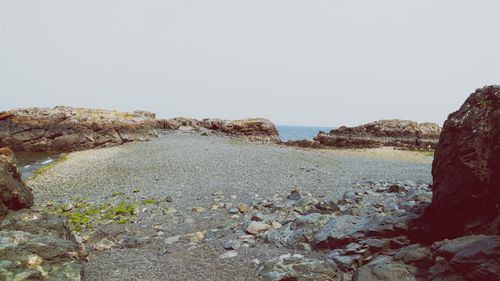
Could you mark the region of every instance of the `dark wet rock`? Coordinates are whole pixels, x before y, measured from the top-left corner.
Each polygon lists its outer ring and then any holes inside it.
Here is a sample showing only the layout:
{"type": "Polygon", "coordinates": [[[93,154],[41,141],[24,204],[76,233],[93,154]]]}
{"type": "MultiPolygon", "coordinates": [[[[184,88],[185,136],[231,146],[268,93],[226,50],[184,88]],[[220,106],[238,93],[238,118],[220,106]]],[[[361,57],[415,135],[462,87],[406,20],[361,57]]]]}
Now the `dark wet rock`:
{"type": "Polygon", "coordinates": [[[300,200],[302,197],[300,190],[296,189],[295,189],[290,192],[290,193],[287,197],[287,199],[292,200],[300,200]]]}
{"type": "Polygon", "coordinates": [[[20,174],[16,166],[16,160],[12,151],[6,148],[0,148],[0,218],[9,212],[26,208],[30,208],[33,204],[33,196],[31,190],[22,182],[20,174]]]}
{"type": "Polygon", "coordinates": [[[313,139],[324,147],[353,148],[369,148],[385,146],[393,146],[404,149],[409,149],[413,150],[430,149],[434,148],[437,143],[441,129],[437,124],[431,123],[419,123],[411,121],[394,119],[395,120],[382,120],[356,127],[347,127],[343,126],[328,133],[320,133],[313,139]]]}
{"type": "Polygon", "coordinates": [[[317,280],[330,281],[338,280],[337,277],[337,269],[334,264],[316,259],[307,259],[300,255],[292,255],[288,254],[266,262],[257,269],[257,276],[266,281],[283,281],[290,280],[313,281],[317,280]]]}
{"type": "Polygon", "coordinates": [[[284,143],[285,145],[294,147],[309,148],[313,148],[317,149],[321,148],[325,148],[326,147],[319,142],[320,141],[304,139],[302,140],[290,140],[284,143]]]}
{"type": "Polygon", "coordinates": [[[0,147],[7,146],[15,150],[30,151],[69,151],[116,145],[131,141],[146,140],[157,135],[155,130],[158,126],[154,113],[139,111],[128,113],[119,112],[108,110],[88,109],[60,106],[52,108],[30,108],[13,110],[1,113],[0,124],[0,147]]]}
{"type": "Polygon", "coordinates": [[[433,278],[437,280],[500,280],[500,236],[494,235],[475,235],[471,236],[466,236],[450,240],[438,241],[431,246],[434,263],[429,270],[433,278]]]}
{"type": "Polygon", "coordinates": [[[0,255],[2,262],[2,266],[0,266],[0,280],[80,280],[81,276],[81,265],[80,261],[85,255],[84,249],[77,243],[63,219],[40,211],[25,209],[8,215],[0,222],[0,255]]]}
{"type": "Polygon", "coordinates": [[[432,170],[433,178],[433,194],[432,203],[425,213],[424,220],[427,225],[427,232],[421,235],[432,240],[439,240],[445,238],[451,238],[466,234],[479,233],[499,234],[500,228],[499,220],[500,206],[500,86],[489,86],[472,93],[459,110],[449,115],[444,125],[443,130],[436,149],[432,170]]]}

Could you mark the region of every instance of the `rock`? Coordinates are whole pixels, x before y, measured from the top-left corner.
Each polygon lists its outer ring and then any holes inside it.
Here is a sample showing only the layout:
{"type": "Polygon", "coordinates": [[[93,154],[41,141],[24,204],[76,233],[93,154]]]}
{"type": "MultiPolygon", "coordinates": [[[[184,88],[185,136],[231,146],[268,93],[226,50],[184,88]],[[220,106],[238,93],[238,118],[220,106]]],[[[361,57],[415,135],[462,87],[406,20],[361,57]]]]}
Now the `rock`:
{"type": "Polygon", "coordinates": [[[205,232],[201,231],[198,231],[198,232],[187,234],[180,238],[180,239],[182,242],[191,243],[198,243],[204,240],[206,236],[205,237],[205,232]]]}
{"type": "Polygon", "coordinates": [[[193,206],[192,211],[198,213],[202,213],[206,211],[205,208],[201,207],[194,207],[193,206]]]}
{"type": "Polygon", "coordinates": [[[237,209],[238,207],[239,212],[244,213],[248,213],[246,212],[250,211],[250,207],[247,204],[243,203],[239,203],[237,209]]]}
{"type": "Polygon", "coordinates": [[[357,269],[357,270],[353,277],[352,281],[363,281],[367,280],[374,281],[417,281],[416,277],[411,273],[406,265],[401,263],[397,263],[391,260],[391,258],[387,256],[379,256],[369,263],[357,269]]]}
{"type": "Polygon", "coordinates": [[[391,193],[402,193],[407,191],[406,188],[397,184],[392,184],[394,185],[390,185],[387,191],[391,193]]]}
{"type": "Polygon", "coordinates": [[[500,226],[499,210],[500,200],[500,86],[487,86],[471,94],[459,110],[449,115],[444,124],[443,130],[436,149],[432,167],[433,183],[433,192],[432,203],[426,210],[423,220],[429,229],[424,235],[431,240],[439,240],[445,238],[453,238],[464,234],[479,233],[499,234],[500,226]]]}
{"type": "Polygon", "coordinates": [[[93,250],[97,251],[101,251],[108,250],[112,248],[117,246],[114,242],[107,239],[108,238],[104,238],[98,242],[97,243],[93,245],[93,250]]]}
{"type": "Polygon", "coordinates": [[[251,118],[239,120],[235,120],[207,119],[201,120],[179,117],[178,118],[158,120],[159,127],[164,129],[177,130],[182,130],[186,131],[185,128],[189,128],[188,131],[197,130],[205,130],[204,134],[208,135],[208,132],[213,132],[225,135],[239,137],[254,141],[276,143],[280,142],[279,134],[274,124],[270,120],[259,118],[251,118]]]}
{"type": "Polygon", "coordinates": [[[269,230],[271,227],[270,225],[265,223],[253,221],[251,221],[247,227],[245,231],[251,234],[255,235],[261,232],[269,230]]]}
{"type": "Polygon", "coordinates": [[[450,240],[436,242],[431,246],[434,263],[428,271],[434,280],[500,280],[500,236],[496,235],[474,235],[470,236],[466,236],[450,240]]]}
{"type": "Polygon", "coordinates": [[[240,212],[240,210],[236,207],[232,207],[228,208],[228,213],[231,214],[239,214],[240,212]]]}
{"type": "Polygon", "coordinates": [[[284,255],[276,259],[273,259],[263,263],[257,270],[256,275],[263,280],[270,281],[283,281],[290,280],[313,281],[317,280],[328,281],[332,281],[337,280],[337,270],[335,266],[327,262],[316,259],[304,259],[304,257],[300,255],[284,255]]]}
{"type": "Polygon", "coordinates": [[[64,220],[57,216],[51,215],[44,212],[25,209],[7,215],[0,223],[0,280],[80,280],[82,269],[81,261],[84,257],[85,252],[75,240],[64,220]]]}
{"type": "Polygon", "coordinates": [[[232,258],[238,256],[238,252],[234,251],[228,251],[223,254],[219,256],[219,258],[224,259],[228,258],[232,258]]]}
{"type": "Polygon", "coordinates": [[[292,200],[300,200],[302,197],[300,190],[296,189],[295,189],[290,192],[290,193],[287,197],[287,199],[292,200]]]}
{"type": "Polygon", "coordinates": [[[241,246],[241,242],[239,240],[231,239],[229,240],[225,240],[223,244],[224,249],[229,250],[238,250],[241,246]]]}
{"type": "Polygon", "coordinates": [[[179,242],[179,241],[181,237],[180,235],[175,235],[177,236],[173,236],[165,238],[164,243],[164,244],[169,245],[179,242]]]}
{"type": "Polygon", "coordinates": [[[344,126],[325,134],[321,132],[313,139],[325,147],[356,148],[369,148],[385,146],[394,146],[399,148],[415,150],[416,149],[433,149],[437,143],[441,129],[437,124],[429,123],[419,123],[411,121],[394,119],[395,120],[382,120],[356,127],[349,128],[344,126]]]}
{"type": "Polygon", "coordinates": [[[132,141],[142,141],[157,136],[156,130],[158,126],[154,113],[139,111],[128,113],[119,112],[108,110],[88,109],[60,106],[53,108],[31,108],[11,110],[8,116],[0,119],[0,147],[7,146],[15,150],[32,151],[69,151],[116,145],[132,141]]]}
{"type": "Polygon", "coordinates": [[[366,218],[349,215],[345,215],[343,216],[337,217],[330,220],[316,235],[313,242],[313,246],[316,248],[336,248],[348,243],[352,241],[356,238],[362,237],[362,235],[357,235],[365,230],[366,224],[370,221],[366,218]]]}
{"type": "Polygon", "coordinates": [[[302,140],[290,140],[284,143],[285,145],[294,147],[309,148],[316,148],[314,149],[324,148],[324,147],[319,141],[313,140],[304,139],[302,140]]]}
{"type": "Polygon", "coordinates": [[[0,217],[5,216],[8,212],[18,210],[25,208],[30,208],[33,204],[33,196],[31,190],[22,182],[20,174],[16,166],[16,161],[13,152],[7,148],[0,148],[0,217]]]}
{"type": "Polygon", "coordinates": [[[398,249],[394,255],[394,259],[397,260],[404,262],[406,264],[416,264],[420,263],[425,262],[430,259],[431,253],[429,249],[419,244],[414,244],[398,249]]]}

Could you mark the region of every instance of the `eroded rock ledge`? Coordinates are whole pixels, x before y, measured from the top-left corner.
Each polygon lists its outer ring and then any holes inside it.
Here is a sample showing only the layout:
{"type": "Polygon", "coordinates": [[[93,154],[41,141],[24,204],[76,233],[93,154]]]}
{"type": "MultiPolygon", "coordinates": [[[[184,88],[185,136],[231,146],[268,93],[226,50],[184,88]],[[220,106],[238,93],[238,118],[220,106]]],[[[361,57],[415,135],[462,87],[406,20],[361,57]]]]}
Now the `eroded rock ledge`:
{"type": "Polygon", "coordinates": [[[161,129],[188,131],[197,131],[206,134],[218,134],[244,138],[253,141],[271,143],[280,143],[280,137],[275,125],[269,120],[261,118],[250,118],[239,120],[206,119],[200,120],[189,118],[180,117],[176,118],[157,120],[161,129]]]}
{"type": "Polygon", "coordinates": [[[138,140],[146,140],[157,135],[157,123],[154,112],[136,111],[130,113],[107,110],[77,108],[62,106],[58,106],[53,108],[35,108],[17,109],[5,112],[0,112],[0,147],[9,147],[15,150],[26,151],[69,151],[110,146],[138,140]]]}
{"type": "Polygon", "coordinates": [[[438,124],[430,123],[418,123],[413,121],[394,119],[392,120],[382,120],[355,127],[347,127],[343,126],[328,133],[321,132],[312,140],[289,141],[285,144],[292,146],[315,148],[326,148],[330,147],[341,148],[372,148],[386,146],[392,146],[403,149],[416,150],[427,150],[434,149],[438,141],[441,130],[438,124]]]}

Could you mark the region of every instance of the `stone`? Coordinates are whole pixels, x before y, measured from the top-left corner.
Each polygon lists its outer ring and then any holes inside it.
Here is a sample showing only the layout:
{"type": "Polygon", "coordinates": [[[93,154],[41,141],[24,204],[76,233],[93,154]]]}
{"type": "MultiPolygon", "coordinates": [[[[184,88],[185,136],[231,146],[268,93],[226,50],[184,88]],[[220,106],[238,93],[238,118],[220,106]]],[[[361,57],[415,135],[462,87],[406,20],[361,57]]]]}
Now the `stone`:
{"type": "Polygon", "coordinates": [[[431,254],[430,249],[419,244],[412,244],[405,247],[398,249],[394,255],[394,259],[397,260],[404,262],[406,264],[413,264],[425,262],[431,257],[431,254]]]}
{"type": "Polygon", "coordinates": [[[313,242],[313,247],[318,248],[336,248],[349,243],[359,236],[362,237],[362,235],[356,235],[359,233],[364,232],[369,219],[363,217],[359,217],[350,215],[342,215],[344,216],[337,217],[330,220],[316,235],[313,242]]]}
{"type": "Polygon", "coordinates": [[[25,185],[21,179],[21,176],[16,166],[16,160],[12,151],[7,148],[0,148],[0,218],[9,212],[19,210],[25,208],[30,208],[33,204],[33,196],[31,190],[25,185]]]}
{"type": "Polygon", "coordinates": [[[177,236],[173,236],[165,238],[164,243],[164,244],[169,245],[179,242],[179,241],[181,237],[180,235],[175,235],[177,236]]]}
{"type": "Polygon", "coordinates": [[[431,247],[434,264],[430,267],[429,271],[432,277],[436,280],[499,280],[500,266],[500,236],[496,235],[473,235],[469,236],[465,236],[454,239],[435,242],[431,247]]]}
{"type": "Polygon", "coordinates": [[[367,280],[374,281],[417,281],[416,277],[411,273],[408,268],[405,264],[392,261],[390,257],[386,256],[379,256],[369,263],[357,269],[353,277],[352,281],[363,281],[367,280]]]}
{"type": "Polygon", "coordinates": [[[444,238],[453,238],[466,234],[499,234],[500,228],[499,210],[500,198],[500,86],[487,86],[472,93],[458,111],[450,114],[444,124],[442,133],[435,151],[432,168],[433,182],[433,195],[431,205],[426,209],[423,219],[423,224],[427,226],[427,230],[422,236],[432,240],[440,240],[444,238]]]}
{"type": "Polygon", "coordinates": [[[238,256],[238,252],[234,251],[228,251],[223,254],[219,256],[219,258],[224,259],[228,258],[232,258],[238,256]]]}
{"type": "Polygon", "coordinates": [[[332,281],[337,280],[337,268],[330,263],[317,259],[306,259],[300,255],[292,255],[288,254],[275,259],[270,260],[260,264],[259,268],[257,270],[256,274],[261,280],[272,281],[279,280],[283,281],[290,280],[313,281],[317,280],[328,281],[332,281]]]}
{"type": "Polygon", "coordinates": [[[193,206],[192,211],[198,213],[202,213],[206,211],[206,209],[202,207],[194,207],[193,206]]]}
{"type": "Polygon", "coordinates": [[[154,113],[141,111],[127,112],[118,112],[109,110],[89,109],[60,106],[52,108],[31,108],[11,110],[8,115],[0,111],[0,115],[7,117],[0,118],[0,147],[7,146],[15,150],[26,151],[70,151],[117,145],[132,141],[143,141],[157,136],[157,121],[154,113]]]}
{"type": "Polygon", "coordinates": [[[296,189],[295,189],[290,192],[290,193],[287,197],[287,199],[292,200],[300,200],[302,197],[300,190],[296,189]]]}
{"type": "Polygon", "coordinates": [[[112,248],[118,246],[112,241],[108,240],[108,238],[104,238],[92,246],[94,251],[101,251],[108,250],[112,248]]]}
{"type": "Polygon", "coordinates": [[[246,230],[246,232],[254,235],[258,234],[261,232],[269,230],[271,227],[270,225],[265,223],[253,221],[251,221],[247,227],[246,230]]]}
{"type": "Polygon", "coordinates": [[[181,236],[181,241],[189,243],[198,243],[204,240],[206,236],[205,237],[205,232],[201,231],[200,231],[192,233],[188,234],[187,234],[182,237],[181,236]]]}
{"type": "Polygon", "coordinates": [[[228,213],[231,214],[239,214],[240,212],[240,210],[236,207],[232,207],[228,208],[228,213]]]}
{"type": "Polygon", "coordinates": [[[238,250],[241,246],[241,242],[239,240],[231,239],[229,240],[225,240],[223,243],[223,245],[224,249],[229,250],[238,250]]]}
{"type": "Polygon", "coordinates": [[[247,213],[248,212],[251,210],[249,206],[248,205],[244,203],[239,203],[237,209],[238,207],[239,212],[243,213],[247,213]]]}

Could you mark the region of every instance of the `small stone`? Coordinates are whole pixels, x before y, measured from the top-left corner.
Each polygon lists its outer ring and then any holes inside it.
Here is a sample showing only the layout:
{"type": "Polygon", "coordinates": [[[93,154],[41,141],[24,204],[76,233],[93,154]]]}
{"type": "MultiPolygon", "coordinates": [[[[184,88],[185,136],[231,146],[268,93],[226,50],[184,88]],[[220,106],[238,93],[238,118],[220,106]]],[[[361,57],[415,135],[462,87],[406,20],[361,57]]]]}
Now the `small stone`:
{"type": "Polygon", "coordinates": [[[244,203],[240,203],[238,206],[239,211],[242,213],[248,213],[246,212],[250,211],[250,207],[246,204],[244,203]]]}
{"type": "Polygon", "coordinates": [[[93,250],[98,251],[102,251],[110,249],[116,246],[116,244],[115,243],[111,241],[106,238],[105,238],[94,244],[93,249],[93,250]]]}
{"type": "Polygon", "coordinates": [[[173,244],[179,242],[179,241],[181,237],[180,235],[175,235],[177,236],[173,236],[165,238],[164,243],[164,244],[168,245],[173,244]]]}
{"type": "Polygon", "coordinates": [[[224,259],[228,258],[232,258],[238,256],[238,252],[234,251],[227,251],[227,252],[219,256],[219,258],[224,259]]]}
{"type": "Polygon", "coordinates": [[[291,200],[295,200],[296,201],[301,199],[302,197],[300,190],[296,189],[295,189],[290,192],[290,193],[287,197],[287,199],[291,200]]]}
{"type": "Polygon", "coordinates": [[[265,223],[252,221],[248,226],[246,229],[247,232],[255,235],[259,233],[270,229],[271,227],[270,225],[265,223]]]}
{"type": "Polygon", "coordinates": [[[398,193],[405,192],[407,191],[405,187],[395,184],[394,184],[390,186],[389,187],[387,191],[391,193],[398,193]]]}
{"type": "Polygon", "coordinates": [[[240,213],[240,210],[236,207],[230,207],[229,209],[228,207],[228,212],[231,214],[236,214],[240,213]]]}
{"type": "Polygon", "coordinates": [[[230,218],[233,219],[239,219],[240,216],[237,214],[232,215],[230,218]]]}
{"type": "Polygon", "coordinates": [[[282,226],[282,224],[276,221],[273,221],[271,224],[272,228],[277,229],[281,228],[282,226]]]}
{"type": "Polygon", "coordinates": [[[182,238],[188,242],[191,243],[197,243],[205,239],[205,233],[200,231],[198,232],[188,234],[183,237],[182,238]]]}
{"type": "Polygon", "coordinates": [[[166,196],[164,200],[165,201],[169,203],[172,203],[173,202],[173,198],[170,196],[166,196]]]}
{"type": "Polygon", "coordinates": [[[231,239],[229,240],[225,240],[223,243],[223,245],[224,249],[229,250],[238,250],[241,246],[241,242],[239,240],[231,239]]]}
{"type": "Polygon", "coordinates": [[[231,199],[236,199],[237,197],[238,196],[233,194],[231,195],[230,196],[231,199]]]}
{"type": "Polygon", "coordinates": [[[206,211],[205,208],[201,207],[193,207],[192,210],[194,212],[201,213],[206,211]]]}

